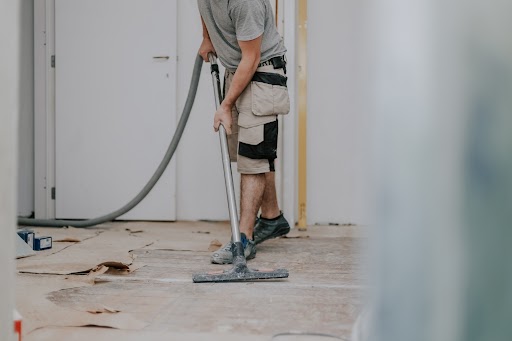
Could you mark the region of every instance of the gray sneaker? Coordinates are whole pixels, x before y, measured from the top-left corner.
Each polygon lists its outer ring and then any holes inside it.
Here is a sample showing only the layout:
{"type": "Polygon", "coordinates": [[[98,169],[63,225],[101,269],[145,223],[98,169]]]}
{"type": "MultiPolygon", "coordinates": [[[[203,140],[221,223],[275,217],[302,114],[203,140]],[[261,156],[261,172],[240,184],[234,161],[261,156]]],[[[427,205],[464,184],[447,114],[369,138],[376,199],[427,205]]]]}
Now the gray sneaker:
{"type": "Polygon", "coordinates": [[[255,244],[258,244],[268,239],[274,238],[285,235],[290,231],[290,227],[288,223],[281,212],[281,215],[275,219],[271,220],[266,219],[261,217],[257,218],[256,223],[254,230],[253,237],[255,244]]]}
{"type": "MultiPolygon", "coordinates": [[[[211,262],[215,264],[231,264],[233,260],[232,251],[231,252],[232,241],[230,241],[223,246],[223,247],[216,251],[211,255],[211,262]]],[[[253,240],[249,240],[244,250],[244,253],[247,261],[256,257],[256,246],[253,240]]]]}

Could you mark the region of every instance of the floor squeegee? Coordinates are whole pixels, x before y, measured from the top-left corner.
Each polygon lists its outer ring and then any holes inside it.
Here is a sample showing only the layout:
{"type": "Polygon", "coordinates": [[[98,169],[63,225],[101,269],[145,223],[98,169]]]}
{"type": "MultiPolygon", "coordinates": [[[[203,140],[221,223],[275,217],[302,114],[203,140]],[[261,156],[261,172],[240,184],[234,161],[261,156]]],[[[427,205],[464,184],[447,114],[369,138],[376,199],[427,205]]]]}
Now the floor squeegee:
{"type": "MultiPolygon", "coordinates": [[[[269,280],[287,278],[289,274],[288,270],[282,269],[272,270],[274,269],[250,269],[247,265],[244,253],[244,250],[240,235],[237,209],[236,204],[233,178],[231,168],[226,131],[222,124],[219,126],[219,133],[224,174],[228,204],[231,225],[232,241],[233,266],[230,270],[196,274],[193,275],[193,282],[197,283],[206,282],[229,282],[244,281],[269,280]]],[[[216,109],[220,106],[222,99],[221,85],[219,75],[219,70],[216,57],[211,53],[208,55],[211,66],[211,72],[214,91],[216,109]]]]}

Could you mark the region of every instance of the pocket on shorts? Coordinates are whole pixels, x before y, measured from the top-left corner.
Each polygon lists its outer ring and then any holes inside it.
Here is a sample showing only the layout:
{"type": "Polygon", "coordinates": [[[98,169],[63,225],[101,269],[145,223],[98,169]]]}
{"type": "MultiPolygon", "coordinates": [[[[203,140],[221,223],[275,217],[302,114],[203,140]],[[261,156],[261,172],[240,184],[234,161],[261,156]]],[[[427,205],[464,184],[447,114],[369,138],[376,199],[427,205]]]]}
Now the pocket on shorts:
{"type": "Polygon", "coordinates": [[[276,115],[285,115],[289,113],[290,109],[290,100],[288,90],[286,86],[273,85],[273,93],[274,111],[276,115]]]}
{"type": "Polygon", "coordinates": [[[249,128],[240,127],[239,136],[238,154],[251,159],[265,159],[272,160],[277,158],[278,123],[275,119],[274,121],[261,125],[249,128]]]}
{"type": "Polygon", "coordinates": [[[290,102],[288,90],[286,85],[287,81],[287,77],[276,73],[260,72],[256,72],[250,84],[252,98],[251,99],[252,104],[251,108],[254,115],[258,116],[281,115],[285,115],[289,113],[290,109],[290,102]]]}
{"type": "Polygon", "coordinates": [[[252,127],[246,128],[245,128],[241,126],[239,128],[238,141],[246,144],[253,145],[257,145],[264,141],[264,125],[260,125],[252,127]]]}

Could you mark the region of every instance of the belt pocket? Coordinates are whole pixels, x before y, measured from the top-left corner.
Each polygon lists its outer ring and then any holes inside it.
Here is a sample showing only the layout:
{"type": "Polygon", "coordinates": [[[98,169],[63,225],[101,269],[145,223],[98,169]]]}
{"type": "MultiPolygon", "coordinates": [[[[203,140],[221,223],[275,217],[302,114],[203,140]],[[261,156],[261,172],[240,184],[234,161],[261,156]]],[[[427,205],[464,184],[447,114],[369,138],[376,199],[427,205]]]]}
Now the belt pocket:
{"type": "Polygon", "coordinates": [[[251,109],[254,115],[258,116],[281,115],[289,114],[290,109],[290,102],[288,90],[286,85],[287,81],[287,77],[278,73],[262,72],[256,72],[254,75],[250,84],[251,94],[251,109]]]}

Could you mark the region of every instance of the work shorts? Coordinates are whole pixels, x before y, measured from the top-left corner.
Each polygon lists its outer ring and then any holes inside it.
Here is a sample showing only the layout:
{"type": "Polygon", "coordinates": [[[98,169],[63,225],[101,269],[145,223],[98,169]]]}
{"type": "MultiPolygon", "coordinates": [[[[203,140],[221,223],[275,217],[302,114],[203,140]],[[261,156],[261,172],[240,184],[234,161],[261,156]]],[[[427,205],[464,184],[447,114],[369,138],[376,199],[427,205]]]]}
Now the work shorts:
{"type": "MultiPolygon", "coordinates": [[[[261,174],[275,171],[274,163],[277,156],[278,128],[278,115],[283,115],[289,113],[290,107],[290,102],[284,69],[276,69],[271,65],[259,66],[252,80],[239,97],[232,111],[233,122],[232,127],[232,134],[228,136],[229,153],[232,162],[237,162],[238,172],[242,174],[261,174]]],[[[226,69],[224,81],[224,95],[228,91],[235,73],[226,69]]]]}

